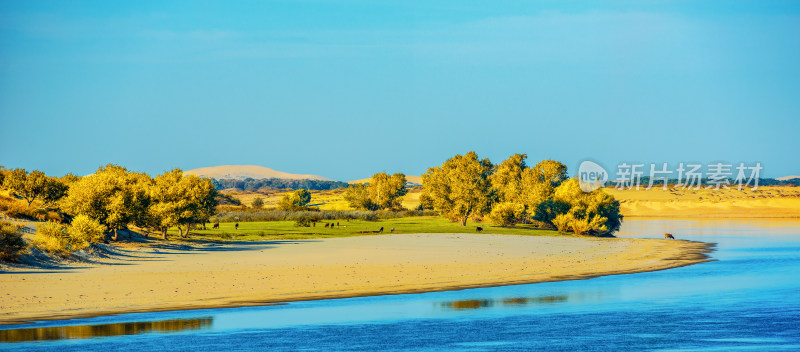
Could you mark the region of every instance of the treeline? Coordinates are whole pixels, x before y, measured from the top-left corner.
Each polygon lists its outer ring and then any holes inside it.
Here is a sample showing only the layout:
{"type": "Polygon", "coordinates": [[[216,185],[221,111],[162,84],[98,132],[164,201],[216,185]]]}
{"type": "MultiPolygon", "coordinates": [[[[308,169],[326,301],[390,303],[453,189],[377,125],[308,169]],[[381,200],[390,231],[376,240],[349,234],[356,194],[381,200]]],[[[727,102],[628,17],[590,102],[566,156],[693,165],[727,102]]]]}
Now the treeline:
{"type": "Polygon", "coordinates": [[[256,191],[265,188],[299,190],[297,189],[318,190],[331,190],[348,186],[347,182],[321,180],[301,179],[283,179],[275,178],[257,179],[247,178],[242,180],[236,179],[211,179],[216,190],[233,189],[240,189],[246,191],[256,191]]]}
{"type": "Polygon", "coordinates": [[[215,212],[217,192],[211,181],[192,175],[185,175],[179,168],[154,177],[141,173],[134,172],[120,166],[109,164],[98,169],[95,173],[82,177],[69,176],[60,178],[49,177],[38,171],[28,173],[25,169],[0,170],[0,178],[4,187],[13,194],[26,200],[29,206],[35,204],[42,210],[58,212],[62,224],[52,223],[40,225],[32,244],[36,247],[51,252],[60,252],[85,248],[90,243],[105,240],[112,234],[115,241],[118,237],[118,231],[132,225],[142,228],[158,230],[166,240],[168,228],[177,227],[181,236],[186,237],[192,226],[206,223],[215,212]]]}
{"type": "MultiPolygon", "coordinates": [[[[725,184],[726,180],[729,188],[737,188],[736,180],[732,178],[728,178],[723,180],[716,180],[710,181],[709,178],[704,177],[690,182],[685,178],[681,180],[674,178],[667,179],[667,184],[671,186],[690,183],[692,187],[698,184],[702,186],[706,186],[718,184],[725,184]]],[[[758,178],[758,186],[800,186],[800,178],[796,178],[788,180],[778,180],[774,178],[758,178]]],[[[647,187],[650,183],[650,176],[641,176],[639,179],[639,183],[640,187],[647,187]]],[[[653,179],[653,187],[663,187],[664,183],[664,179],[653,179]]],[[[745,179],[741,181],[743,188],[751,188],[755,185],[755,180],[751,180],[747,186],[743,184],[749,180],[745,179]]],[[[613,180],[606,182],[606,187],[616,187],[617,183],[613,180]]],[[[630,185],[630,181],[627,181],[627,185],[630,185]]]]}
{"type": "Polygon", "coordinates": [[[619,202],[602,189],[587,193],[581,190],[577,179],[567,177],[567,167],[562,163],[551,160],[544,160],[531,167],[526,166],[526,154],[516,154],[496,166],[488,159],[479,159],[475,151],[462,155],[457,155],[444,162],[441,166],[430,168],[423,176],[423,193],[420,198],[422,209],[434,209],[441,215],[465,225],[469,218],[480,219],[486,216],[497,225],[512,226],[519,223],[529,223],[534,221],[554,227],[563,232],[573,232],[577,234],[608,235],[619,229],[622,219],[619,209],[619,202]]]}
{"type": "Polygon", "coordinates": [[[377,211],[357,210],[315,210],[311,209],[303,210],[285,210],[277,209],[251,210],[222,210],[210,219],[213,222],[238,222],[261,221],[293,221],[304,220],[317,222],[323,220],[359,220],[374,221],[382,219],[386,219],[416,216],[429,216],[436,215],[434,211],[426,210],[377,211]]]}

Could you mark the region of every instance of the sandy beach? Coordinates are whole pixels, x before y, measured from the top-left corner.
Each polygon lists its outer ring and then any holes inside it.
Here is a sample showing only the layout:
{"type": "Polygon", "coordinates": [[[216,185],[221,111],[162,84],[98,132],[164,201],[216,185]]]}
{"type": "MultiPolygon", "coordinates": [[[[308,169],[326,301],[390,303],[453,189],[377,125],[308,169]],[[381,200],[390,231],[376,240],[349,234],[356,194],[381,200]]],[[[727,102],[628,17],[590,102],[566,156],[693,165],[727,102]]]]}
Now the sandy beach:
{"type": "Polygon", "coordinates": [[[712,244],[677,240],[495,235],[485,234],[398,234],[301,241],[285,241],[181,246],[157,243],[116,247],[119,253],[96,263],[75,263],[59,269],[6,268],[0,275],[0,324],[10,324],[34,320],[60,319],[135,312],[242,306],[305,300],[460,289],[466,288],[591,278],[597,276],[660,270],[704,262],[712,244]]]}

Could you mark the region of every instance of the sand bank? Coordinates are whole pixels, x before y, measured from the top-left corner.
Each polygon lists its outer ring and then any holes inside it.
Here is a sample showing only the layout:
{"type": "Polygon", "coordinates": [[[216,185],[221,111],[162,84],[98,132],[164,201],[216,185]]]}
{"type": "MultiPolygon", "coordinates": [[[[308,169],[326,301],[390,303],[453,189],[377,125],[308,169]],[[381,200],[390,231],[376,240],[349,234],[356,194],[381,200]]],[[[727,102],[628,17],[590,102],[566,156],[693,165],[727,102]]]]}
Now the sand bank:
{"type": "Polygon", "coordinates": [[[103,260],[102,264],[73,264],[68,269],[38,270],[12,268],[0,275],[0,324],[37,320],[61,319],[133,312],[241,306],[304,300],[446,290],[477,287],[581,279],[605,275],[661,270],[707,261],[711,245],[697,242],[668,240],[570,237],[543,237],[477,234],[402,234],[313,240],[199,245],[191,247],[179,247],[156,243],[139,247],[122,247],[119,255],[103,260]]]}

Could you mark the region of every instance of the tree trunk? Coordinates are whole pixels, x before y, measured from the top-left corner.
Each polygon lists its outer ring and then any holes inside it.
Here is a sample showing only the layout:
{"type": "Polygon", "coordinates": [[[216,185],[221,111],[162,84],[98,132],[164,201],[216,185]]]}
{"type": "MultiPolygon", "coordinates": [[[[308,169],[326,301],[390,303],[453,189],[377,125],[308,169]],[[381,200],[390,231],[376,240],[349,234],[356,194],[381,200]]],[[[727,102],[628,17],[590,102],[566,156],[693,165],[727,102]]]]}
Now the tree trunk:
{"type": "Polygon", "coordinates": [[[162,229],[161,227],[162,235],[164,240],[167,240],[167,227],[163,227],[162,229]]]}
{"type": "Polygon", "coordinates": [[[461,219],[460,224],[461,222],[461,226],[466,226],[467,220],[468,220],[468,216],[465,216],[461,219]]]}
{"type": "Polygon", "coordinates": [[[185,238],[184,234],[183,229],[182,227],[178,226],[179,231],[179,235],[181,238],[185,238]]]}
{"type": "Polygon", "coordinates": [[[114,234],[112,239],[114,240],[112,241],[118,241],[118,233],[117,228],[114,228],[113,230],[114,234]]]}

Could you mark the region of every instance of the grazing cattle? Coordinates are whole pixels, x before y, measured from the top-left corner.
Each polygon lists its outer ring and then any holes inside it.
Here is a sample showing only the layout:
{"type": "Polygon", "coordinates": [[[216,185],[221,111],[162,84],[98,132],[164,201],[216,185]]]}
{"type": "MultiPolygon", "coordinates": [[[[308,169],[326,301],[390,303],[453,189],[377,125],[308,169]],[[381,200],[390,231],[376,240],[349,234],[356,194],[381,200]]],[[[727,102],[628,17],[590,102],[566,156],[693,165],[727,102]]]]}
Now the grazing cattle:
{"type": "Polygon", "coordinates": [[[339,227],[339,223],[337,220],[336,225],[337,229],[339,227]]]}
{"type": "Polygon", "coordinates": [[[219,223],[214,223],[214,226],[213,224],[212,229],[219,229],[220,225],[219,223]]]}
{"type": "Polygon", "coordinates": [[[665,239],[675,239],[673,235],[668,233],[665,233],[664,235],[665,239]]]}
{"type": "Polygon", "coordinates": [[[384,227],[381,227],[378,232],[379,233],[383,233],[384,229],[384,227]]]}
{"type": "Polygon", "coordinates": [[[395,228],[391,228],[390,232],[393,233],[395,230],[395,228]]]}
{"type": "Polygon", "coordinates": [[[238,222],[236,223],[235,224],[235,229],[238,230],[239,226],[238,222]]]}
{"type": "Polygon", "coordinates": [[[480,232],[484,229],[481,227],[476,227],[476,231],[479,232],[480,232]]]}
{"type": "Polygon", "coordinates": [[[315,227],[316,226],[316,222],[312,222],[312,227],[315,227]]]}
{"type": "Polygon", "coordinates": [[[328,228],[330,224],[329,223],[325,223],[325,226],[323,227],[328,228]]]}

